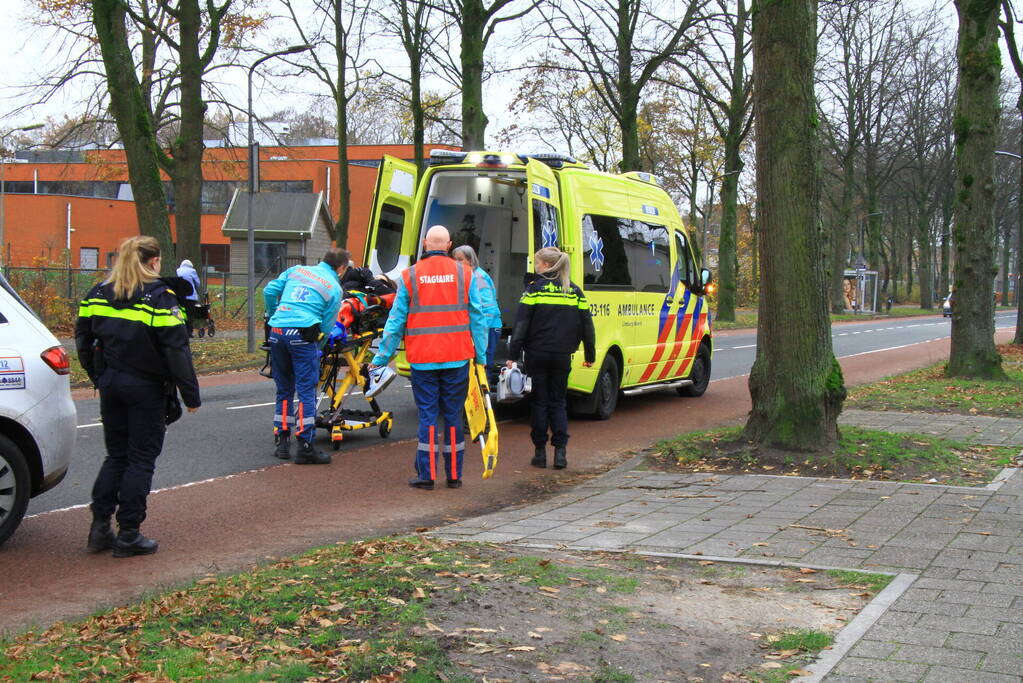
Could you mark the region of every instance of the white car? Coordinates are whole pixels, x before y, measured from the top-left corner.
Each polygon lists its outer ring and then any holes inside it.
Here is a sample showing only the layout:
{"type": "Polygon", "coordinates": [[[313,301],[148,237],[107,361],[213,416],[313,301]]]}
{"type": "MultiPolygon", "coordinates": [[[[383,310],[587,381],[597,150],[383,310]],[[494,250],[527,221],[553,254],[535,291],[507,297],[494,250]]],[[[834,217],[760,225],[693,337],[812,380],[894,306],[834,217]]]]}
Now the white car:
{"type": "Polygon", "coordinates": [[[944,299],[942,305],[942,309],[943,317],[952,317],[952,313],[953,299],[952,295],[950,295],[944,299]]]}
{"type": "Polygon", "coordinates": [[[0,273],[0,545],[10,536],[21,522],[30,499],[57,485],[66,475],[75,445],[77,416],[71,395],[69,357],[59,342],[17,294],[0,273]]]}

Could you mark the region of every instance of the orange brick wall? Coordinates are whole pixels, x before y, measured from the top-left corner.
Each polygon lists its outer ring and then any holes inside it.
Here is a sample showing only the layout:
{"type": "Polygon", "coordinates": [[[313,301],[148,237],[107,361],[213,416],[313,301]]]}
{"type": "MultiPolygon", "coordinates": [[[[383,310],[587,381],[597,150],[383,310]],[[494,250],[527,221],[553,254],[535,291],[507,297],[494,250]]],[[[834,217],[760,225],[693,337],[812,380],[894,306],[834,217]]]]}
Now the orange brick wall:
{"type": "MultiPolygon", "coordinates": [[[[100,248],[99,267],[105,267],[105,253],[115,250],[121,239],[139,233],[133,202],[107,199],[44,195],[7,194],[4,245],[5,262],[14,265],[30,265],[33,258],[40,256],[62,263],[66,234],[66,205],[72,205],[72,266],[79,267],[79,247],[100,248]]],[[[260,174],[262,181],[285,180],[312,180],[314,192],[327,191],[329,173],[329,204],[332,217],[337,218],[339,205],[336,147],[263,147],[261,151],[260,174]]],[[[122,150],[87,151],[87,162],[70,164],[48,163],[10,163],[4,168],[6,181],[32,181],[37,171],[39,181],[127,181],[127,171],[122,150]]],[[[377,168],[349,165],[352,190],[351,213],[348,246],[357,264],[361,264],[377,168]]],[[[204,179],[246,181],[245,148],[212,148],[205,151],[204,179]]],[[[410,145],[368,145],[349,147],[350,160],[378,160],[385,154],[410,159],[414,153],[410,145]]],[[[221,233],[223,214],[203,214],[201,221],[202,242],[206,244],[226,244],[230,242],[221,233]]],[[[437,145],[428,149],[450,147],[437,145]]]]}

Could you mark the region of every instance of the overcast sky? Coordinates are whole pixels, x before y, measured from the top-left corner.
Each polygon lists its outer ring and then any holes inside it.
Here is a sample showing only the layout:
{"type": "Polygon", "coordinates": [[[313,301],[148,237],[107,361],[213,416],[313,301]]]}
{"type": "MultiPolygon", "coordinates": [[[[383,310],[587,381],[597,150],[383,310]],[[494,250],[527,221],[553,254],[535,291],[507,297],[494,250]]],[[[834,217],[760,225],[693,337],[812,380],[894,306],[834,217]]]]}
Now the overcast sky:
{"type": "MultiPolygon", "coordinates": [[[[12,116],[11,112],[26,101],[24,97],[19,97],[17,86],[32,81],[33,74],[43,72],[63,60],[46,35],[26,22],[32,0],[0,0],[0,49],[3,55],[3,76],[0,80],[0,130],[44,121],[48,116],[59,120],[66,114],[74,114],[76,101],[82,96],[80,92],[56,97],[47,104],[33,107],[31,111],[12,116]]],[[[492,121],[488,131],[491,137],[510,122],[506,109],[514,89],[514,76],[506,76],[501,79],[494,79],[487,86],[488,115],[492,121]]],[[[220,72],[231,85],[231,99],[243,107],[245,74],[243,69],[236,68],[220,72]]],[[[255,108],[258,115],[281,107],[281,96],[270,89],[257,91],[255,108]]],[[[951,0],[943,1],[942,13],[948,24],[949,40],[955,40],[955,16],[951,0]]],[[[905,0],[908,4],[922,8],[931,6],[933,0],[905,0]]],[[[317,88],[313,81],[301,87],[311,91],[317,88]]],[[[505,25],[504,33],[508,34],[510,26],[505,25]]],[[[280,37],[280,31],[273,31],[276,36],[280,37]]],[[[267,0],[269,6],[274,0],[267,0]]]]}

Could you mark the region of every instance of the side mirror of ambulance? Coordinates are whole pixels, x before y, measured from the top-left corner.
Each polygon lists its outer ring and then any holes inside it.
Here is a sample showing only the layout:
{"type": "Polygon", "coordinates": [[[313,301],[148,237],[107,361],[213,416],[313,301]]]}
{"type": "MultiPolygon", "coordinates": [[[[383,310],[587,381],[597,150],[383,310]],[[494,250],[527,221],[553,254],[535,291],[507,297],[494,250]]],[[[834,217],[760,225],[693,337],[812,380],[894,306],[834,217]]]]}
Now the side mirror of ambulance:
{"type": "Polygon", "coordinates": [[[706,268],[701,268],[701,288],[704,292],[708,292],[708,288],[711,284],[713,280],[713,276],[711,271],[706,268]]]}

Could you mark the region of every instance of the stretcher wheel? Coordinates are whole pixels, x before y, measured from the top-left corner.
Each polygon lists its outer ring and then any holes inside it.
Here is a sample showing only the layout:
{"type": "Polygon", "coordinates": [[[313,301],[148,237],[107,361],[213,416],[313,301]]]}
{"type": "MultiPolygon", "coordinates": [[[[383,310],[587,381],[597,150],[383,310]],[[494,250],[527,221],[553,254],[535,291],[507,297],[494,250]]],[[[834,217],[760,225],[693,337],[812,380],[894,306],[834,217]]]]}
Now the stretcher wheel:
{"type": "Polygon", "coordinates": [[[387,420],[380,423],[379,428],[379,433],[382,438],[386,438],[389,436],[391,429],[391,420],[387,420]]]}
{"type": "Polygon", "coordinates": [[[341,441],[332,441],[331,443],[333,451],[339,451],[341,447],[341,441]]]}

